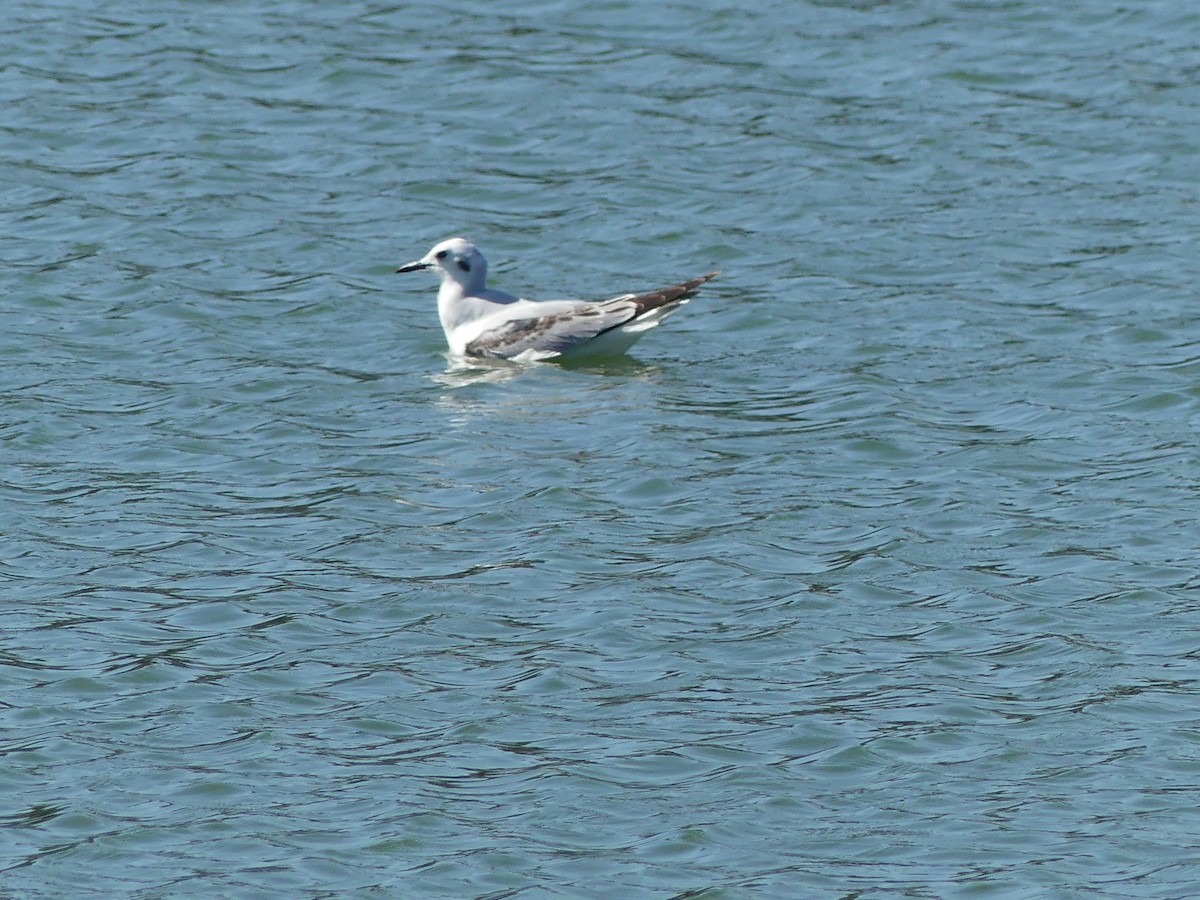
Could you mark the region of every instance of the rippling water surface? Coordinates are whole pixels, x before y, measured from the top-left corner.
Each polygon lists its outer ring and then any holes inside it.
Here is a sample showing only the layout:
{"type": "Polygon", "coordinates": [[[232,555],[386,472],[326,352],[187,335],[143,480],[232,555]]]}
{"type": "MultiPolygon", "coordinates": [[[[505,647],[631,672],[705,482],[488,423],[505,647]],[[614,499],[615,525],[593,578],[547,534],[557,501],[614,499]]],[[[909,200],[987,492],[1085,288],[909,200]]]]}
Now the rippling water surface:
{"type": "Polygon", "coordinates": [[[6,896],[1185,897],[1200,893],[1199,575],[1200,235],[1200,14],[1193,3],[894,2],[381,4],[17,2],[0,25],[0,438],[0,893],[6,896]],[[723,277],[624,360],[583,368],[450,368],[427,280],[391,270],[458,232],[482,244],[499,287],[537,297],[602,296],[723,268],[723,277]]]}

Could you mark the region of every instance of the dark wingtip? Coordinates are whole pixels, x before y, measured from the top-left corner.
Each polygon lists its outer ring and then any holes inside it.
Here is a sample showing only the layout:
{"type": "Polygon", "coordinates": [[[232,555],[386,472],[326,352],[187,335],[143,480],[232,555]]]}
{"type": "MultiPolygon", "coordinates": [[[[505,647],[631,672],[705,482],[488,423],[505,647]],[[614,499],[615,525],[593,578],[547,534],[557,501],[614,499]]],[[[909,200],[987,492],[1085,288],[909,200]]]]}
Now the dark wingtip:
{"type": "Polygon", "coordinates": [[[676,286],[679,289],[681,289],[684,295],[689,295],[705,283],[717,277],[721,272],[718,270],[686,281],[676,286]]]}
{"type": "Polygon", "coordinates": [[[719,275],[719,271],[715,271],[708,274],[668,287],[634,296],[630,298],[637,308],[639,316],[649,311],[660,307],[682,302],[690,298],[700,286],[719,275]]]}

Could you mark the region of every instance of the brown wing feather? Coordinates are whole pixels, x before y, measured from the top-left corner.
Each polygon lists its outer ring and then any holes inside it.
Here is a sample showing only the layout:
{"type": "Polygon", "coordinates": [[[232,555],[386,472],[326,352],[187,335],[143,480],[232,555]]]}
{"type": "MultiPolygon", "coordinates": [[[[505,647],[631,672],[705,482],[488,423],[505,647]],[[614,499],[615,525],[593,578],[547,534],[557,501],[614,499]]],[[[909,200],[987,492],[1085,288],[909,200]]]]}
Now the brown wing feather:
{"type": "Polygon", "coordinates": [[[635,304],[637,310],[636,317],[658,308],[689,298],[703,284],[719,275],[719,272],[713,272],[706,275],[691,279],[681,283],[642,294],[628,295],[619,299],[635,304]]]}

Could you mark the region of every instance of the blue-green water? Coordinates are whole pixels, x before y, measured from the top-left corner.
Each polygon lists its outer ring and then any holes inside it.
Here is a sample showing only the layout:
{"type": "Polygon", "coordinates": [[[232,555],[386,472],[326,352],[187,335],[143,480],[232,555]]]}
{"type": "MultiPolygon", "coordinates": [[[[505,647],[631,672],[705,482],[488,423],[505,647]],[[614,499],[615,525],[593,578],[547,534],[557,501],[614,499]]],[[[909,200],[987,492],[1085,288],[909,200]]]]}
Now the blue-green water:
{"type": "Polygon", "coordinates": [[[1200,311],[1199,307],[1200,13],[1193,3],[896,2],[383,4],[17,2],[0,25],[0,535],[0,896],[1189,897],[1200,893],[1200,311]],[[463,233],[489,253],[497,287],[536,297],[610,295],[723,268],[723,277],[619,364],[449,371],[430,281],[391,272],[441,238],[463,233]]]}

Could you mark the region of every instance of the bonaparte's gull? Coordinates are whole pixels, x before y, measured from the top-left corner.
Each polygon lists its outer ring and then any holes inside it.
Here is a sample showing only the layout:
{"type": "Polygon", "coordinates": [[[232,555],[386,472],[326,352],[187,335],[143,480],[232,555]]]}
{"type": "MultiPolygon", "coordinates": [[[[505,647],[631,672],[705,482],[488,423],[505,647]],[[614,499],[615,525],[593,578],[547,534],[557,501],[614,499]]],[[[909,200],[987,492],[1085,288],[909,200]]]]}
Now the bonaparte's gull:
{"type": "Polygon", "coordinates": [[[625,352],[641,335],[687,301],[701,285],[716,276],[716,272],[646,293],[629,293],[596,302],[569,300],[535,302],[486,287],[487,263],[480,251],[463,238],[452,238],[435,245],[424,258],[401,266],[396,272],[435,270],[441,278],[438,300],[438,312],[452,355],[499,358],[526,361],[585,356],[615,355],[625,352]]]}

